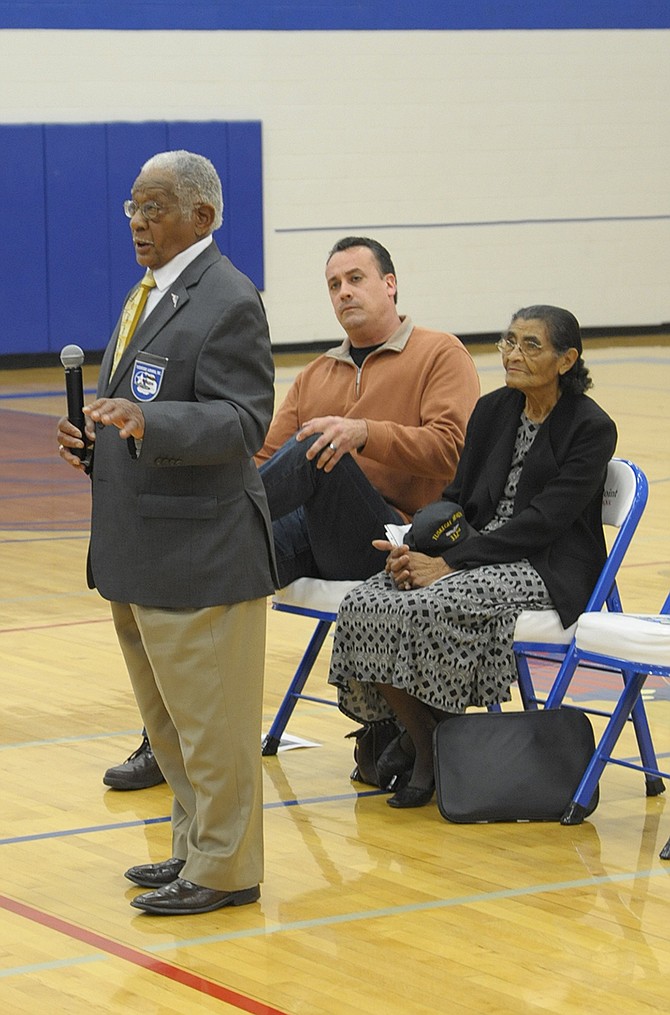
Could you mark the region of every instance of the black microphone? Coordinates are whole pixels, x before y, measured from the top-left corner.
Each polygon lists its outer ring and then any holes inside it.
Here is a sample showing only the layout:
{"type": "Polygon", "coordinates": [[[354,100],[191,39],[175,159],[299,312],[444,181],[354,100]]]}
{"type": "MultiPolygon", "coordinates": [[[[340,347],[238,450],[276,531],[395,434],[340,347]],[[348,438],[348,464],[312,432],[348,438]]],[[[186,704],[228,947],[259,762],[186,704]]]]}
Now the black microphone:
{"type": "MultiPolygon", "coordinates": [[[[84,361],[84,353],[80,347],[72,344],[65,347],[61,350],[60,359],[65,371],[65,377],[68,420],[80,430],[84,443],[86,443],[85,425],[86,419],[83,412],[84,397],[83,390],[83,380],[81,367],[84,361]]],[[[87,454],[87,447],[68,449],[83,461],[87,454]]]]}

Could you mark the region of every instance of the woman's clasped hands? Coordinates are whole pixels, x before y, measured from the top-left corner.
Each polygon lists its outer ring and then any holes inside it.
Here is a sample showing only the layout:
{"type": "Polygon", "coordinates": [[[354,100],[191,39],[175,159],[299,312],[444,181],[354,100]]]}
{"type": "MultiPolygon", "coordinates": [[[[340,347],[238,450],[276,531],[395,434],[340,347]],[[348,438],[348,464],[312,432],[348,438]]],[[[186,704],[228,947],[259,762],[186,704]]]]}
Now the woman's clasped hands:
{"type": "Polygon", "coordinates": [[[373,540],[373,545],[378,549],[388,553],[384,571],[390,575],[398,590],[406,590],[428,586],[439,579],[444,577],[453,571],[441,556],[436,557],[410,550],[407,545],[397,546],[386,540],[373,540]]]}

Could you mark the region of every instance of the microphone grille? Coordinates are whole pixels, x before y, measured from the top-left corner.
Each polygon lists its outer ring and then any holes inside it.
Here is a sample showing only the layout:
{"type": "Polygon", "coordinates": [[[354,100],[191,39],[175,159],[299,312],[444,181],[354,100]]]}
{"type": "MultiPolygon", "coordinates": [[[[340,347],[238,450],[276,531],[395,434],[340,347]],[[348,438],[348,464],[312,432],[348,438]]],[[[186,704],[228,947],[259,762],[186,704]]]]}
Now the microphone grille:
{"type": "Polygon", "coordinates": [[[81,366],[84,361],[84,354],[81,348],[75,344],[71,344],[66,346],[61,350],[60,357],[61,362],[64,368],[71,368],[81,366]]]}

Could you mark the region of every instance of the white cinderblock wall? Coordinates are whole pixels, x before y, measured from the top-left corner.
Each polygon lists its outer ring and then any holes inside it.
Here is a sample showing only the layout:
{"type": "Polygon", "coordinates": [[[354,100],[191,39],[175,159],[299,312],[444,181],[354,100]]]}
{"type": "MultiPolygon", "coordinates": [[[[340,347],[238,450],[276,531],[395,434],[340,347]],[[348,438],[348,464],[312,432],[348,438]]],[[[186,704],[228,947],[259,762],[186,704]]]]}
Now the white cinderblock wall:
{"type": "MultiPolygon", "coordinates": [[[[275,343],[322,342],[339,337],[323,281],[324,254],[341,235],[360,232],[375,236],[391,250],[399,276],[400,310],[425,325],[465,334],[499,330],[519,304],[548,301],[570,307],[586,327],[656,324],[670,320],[670,31],[342,32],[213,32],[1,31],[0,36],[0,123],[169,119],[259,119],[263,121],[266,285],[264,297],[275,343]]],[[[73,243],[86,232],[86,216],[73,195],[73,243]]]]}

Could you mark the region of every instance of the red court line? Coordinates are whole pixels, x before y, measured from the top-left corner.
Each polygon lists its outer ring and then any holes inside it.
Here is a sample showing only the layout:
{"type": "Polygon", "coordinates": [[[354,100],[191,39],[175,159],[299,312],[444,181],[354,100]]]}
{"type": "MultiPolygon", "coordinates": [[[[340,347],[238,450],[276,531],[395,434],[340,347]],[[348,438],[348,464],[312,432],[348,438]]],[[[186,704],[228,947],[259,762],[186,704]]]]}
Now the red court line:
{"type": "Polygon", "coordinates": [[[231,989],[182,968],[155,958],[136,949],[125,945],[8,897],[0,894],[0,907],[19,916],[116,957],[193,989],[204,995],[223,1001],[251,1015],[288,1015],[285,1012],[241,994],[231,989]]]}

